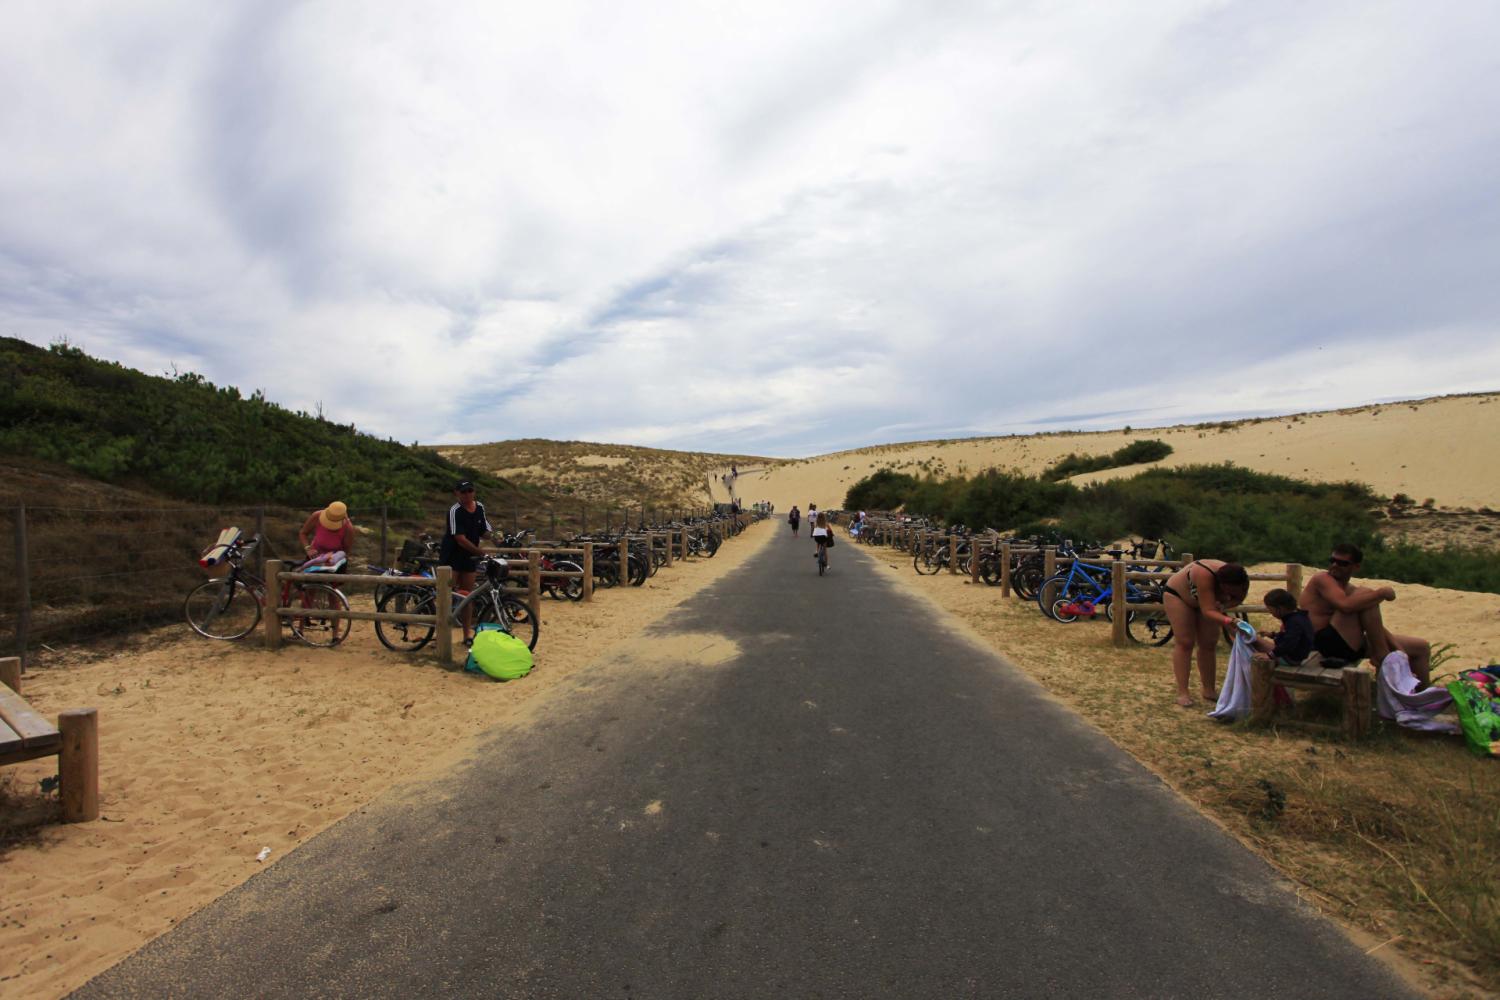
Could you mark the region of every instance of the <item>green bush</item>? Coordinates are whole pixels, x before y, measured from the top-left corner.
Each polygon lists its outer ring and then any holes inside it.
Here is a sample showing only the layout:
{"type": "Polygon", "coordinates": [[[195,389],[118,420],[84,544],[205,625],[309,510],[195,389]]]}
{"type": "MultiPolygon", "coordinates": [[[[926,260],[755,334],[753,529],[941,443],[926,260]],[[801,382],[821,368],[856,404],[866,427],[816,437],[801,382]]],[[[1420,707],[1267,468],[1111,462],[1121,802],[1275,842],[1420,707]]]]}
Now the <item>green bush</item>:
{"type": "Polygon", "coordinates": [[[436,495],[446,495],[457,478],[470,478],[482,487],[507,486],[502,481],[448,461],[435,454],[357,432],[352,425],[341,425],[268,402],[260,391],[245,400],[235,387],[220,388],[194,372],[156,378],[115,363],[97,360],[64,343],[45,350],[17,339],[0,339],[0,450],[68,465],[82,474],[110,482],[141,482],[175,497],[202,503],[247,501],[309,506],[339,498],[353,506],[390,505],[398,509],[416,509],[436,495]]]}
{"type": "Polygon", "coordinates": [[[1129,444],[1108,455],[1085,456],[1076,454],[1070,454],[1045,471],[1042,478],[1056,481],[1089,472],[1157,461],[1169,456],[1173,450],[1171,446],[1162,441],[1154,439],[1144,439],[1129,444]]]}

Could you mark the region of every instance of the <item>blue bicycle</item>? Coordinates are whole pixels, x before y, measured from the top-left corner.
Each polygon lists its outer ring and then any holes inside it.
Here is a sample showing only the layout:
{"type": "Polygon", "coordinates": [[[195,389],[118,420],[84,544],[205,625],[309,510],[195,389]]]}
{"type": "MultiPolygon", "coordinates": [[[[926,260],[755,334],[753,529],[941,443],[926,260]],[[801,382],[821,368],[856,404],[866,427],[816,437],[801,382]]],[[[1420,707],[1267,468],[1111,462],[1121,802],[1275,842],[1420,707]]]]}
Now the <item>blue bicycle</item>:
{"type": "MultiPolygon", "coordinates": [[[[1093,618],[1102,607],[1112,622],[1114,613],[1111,569],[1109,565],[1085,562],[1076,558],[1067,571],[1059,573],[1043,581],[1037,591],[1037,601],[1044,614],[1062,623],[1070,623],[1082,618],[1093,618]]],[[[1125,599],[1127,603],[1150,602],[1153,598],[1149,589],[1127,582],[1125,599]]],[[[1117,559],[1125,554],[1119,550],[1110,550],[1109,554],[1117,559]]],[[[1059,553],[1065,556],[1073,555],[1072,550],[1068,549],[1059,553]]]]}

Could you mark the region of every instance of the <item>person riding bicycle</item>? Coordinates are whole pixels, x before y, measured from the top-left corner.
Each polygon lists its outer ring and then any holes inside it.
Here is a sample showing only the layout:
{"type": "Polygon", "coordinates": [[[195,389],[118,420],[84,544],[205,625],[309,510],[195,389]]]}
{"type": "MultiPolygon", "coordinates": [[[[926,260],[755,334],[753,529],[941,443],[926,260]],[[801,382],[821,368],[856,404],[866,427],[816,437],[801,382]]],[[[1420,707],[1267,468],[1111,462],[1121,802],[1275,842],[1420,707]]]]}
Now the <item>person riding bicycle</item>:
{"type": "MultiPolygon", "coordinates": [[[[453,585],[456,590],[469,591],[474,588],[476,569],[483,554],[480,545],[482,539],[494,530],[487,520],[484,506],[476,500],[474,483],[464,479],[456,484],[454,491],[457,502],[449,509],[440,548],[440,562],[453,570],[453,585]]],[[[465,606],[463,610],[463,640],[467,644],[473,641],[473,608],[465,606]]]]}
{"type": "Polygon", "coordinates": [[[820,512],[817,515],[810,533],[816,545],[815,555],[821,560],[826,570],[828,564],[828,550],[831,542],[832,532],[828,522],[826,514],[820,512]]]}
{"type": "MultiPolygon", "coordinates": [[[[297,534],[305,554],[306,562],[314,562],[323,557],[331,557],[336,553],[342,553],[346,559],[353,547],[355,532],[351,520],[348,516],[346,503],[335,501],[308,517],[297,534]]],[[[324,560],[331,563],[333,558],[324,560]]]]}

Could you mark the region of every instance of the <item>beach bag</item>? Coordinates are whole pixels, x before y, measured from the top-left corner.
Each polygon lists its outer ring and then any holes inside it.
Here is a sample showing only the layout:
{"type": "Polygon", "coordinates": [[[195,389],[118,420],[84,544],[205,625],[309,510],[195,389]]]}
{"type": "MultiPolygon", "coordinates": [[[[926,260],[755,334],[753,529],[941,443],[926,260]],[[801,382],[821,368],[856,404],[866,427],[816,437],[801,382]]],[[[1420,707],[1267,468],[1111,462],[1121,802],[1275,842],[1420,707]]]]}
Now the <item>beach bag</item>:
{"type": "Polygon", "coordinates": [[[1500,702],[1491,699],[1488,684],[1464,675],[1446,685],[1447,690],[1453,697],[1463,735],[1470,749],[1481,756],[1500,758],[1500,702]]]}
{"type": "Polygon", "coordinates": [[[478,626],[464,670],[471,672],[481,672],[497,680],[511,680],[526,676],[533,669],[534,661],[532,653],[525,643],[505,631],[500,625],[493,623],[483,623],[478,626]]]}
{"type": "Polygon", "coordinates": [[[826,547],[831,548],[835,546],[834,538],[831,529],[826,536],[826,547]]]}

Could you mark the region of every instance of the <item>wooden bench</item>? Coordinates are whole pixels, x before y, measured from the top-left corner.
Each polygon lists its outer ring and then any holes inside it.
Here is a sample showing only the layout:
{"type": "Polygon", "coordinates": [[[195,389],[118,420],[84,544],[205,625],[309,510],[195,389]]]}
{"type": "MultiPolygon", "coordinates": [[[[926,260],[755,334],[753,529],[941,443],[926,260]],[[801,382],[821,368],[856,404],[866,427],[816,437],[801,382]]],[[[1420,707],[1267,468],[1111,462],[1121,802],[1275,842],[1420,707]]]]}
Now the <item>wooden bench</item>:
{"type": "Polygon", "coordinates": [[[21,661],[17,658],[0,658],[0,766],[53,755],[58,756],[62,815],[65,822],[85,822],[99,817],[97,708],[67,710],[60,714],[58,726],[54,728],[21,697],[21,661]]]}
{"type": "Polygon", "coordinates": [[[1346,738],[1356,741],[1369,735],[1371,724],[1374,672],[1369,665],[1330,666],[1320,661],[1292,666],[1257,659],[1251,663],[1252,704],[1250,722],[1254,725],[1269,725],[1274,718],[1276,706],[1274,692],[1275,685],[1302,690],[1334,691],[1340,693],[1343,707],[1342,731],[1346,738]]]}

